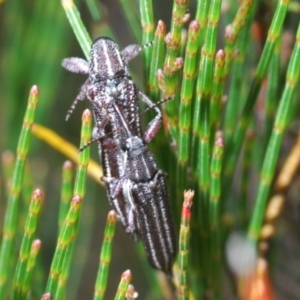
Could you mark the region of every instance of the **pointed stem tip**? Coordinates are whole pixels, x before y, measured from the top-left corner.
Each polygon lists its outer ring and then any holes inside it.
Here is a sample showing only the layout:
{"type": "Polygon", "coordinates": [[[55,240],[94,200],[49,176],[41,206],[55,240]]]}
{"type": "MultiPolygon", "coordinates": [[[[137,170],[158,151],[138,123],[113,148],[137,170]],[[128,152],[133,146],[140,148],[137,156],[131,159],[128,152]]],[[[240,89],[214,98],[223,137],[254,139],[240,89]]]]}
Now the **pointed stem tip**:
{"type": "Polygon", "coordinates": [[[127,270],[121,274],[123,275],[121,276],[122,280],[130,281],[132,277],[132,274],[130,270],[127,270]]]}
{"type": "Polygon", "coordinates": [[[32,244],[32,248],[35,248],[37,250],[41,248],[42,243],[40,239],[37,239],[33,241],[32,244]]]}
{"type": "Polygon", "coordinates": [[[34,201],[39,202],[41,202],[43,199],[43,194],[41,190],[40,189],[36,189],[33,193],[33,195],[34,201]]]}
{"type": "Polygon", "coordinates": [[[108,214],[108,220],[111,222],[116,220],[117,216],[115,211],[113,210],[111,210],[108,214]]]}
{"type": "Polygon", "coordinates": [[[30,96],[35,97],[37,97],[39,94],[39,90],[37,86],[38,85],[33,85],[31,89],[30,90],[30,96]]]}
{"type": "Polygon", "coordinates": [[[84,110],[84,111],[82,115],[82,122],[85,123],[90,123],[92,118],[92,114],[90,110],[88,109],[84,110]]]}
{"type": "Polygon", "coordinates": [[[164,22],[160,20],[159,19],[156,31],[156,35],[165,35],[166,33],[166,27],[164,22]]]}
{"type": "Polygon", "coordinates": [[[63,167],[64,170],[72,170],[73,166],[72,162],[68,160],[64,162],[63,167]]]}

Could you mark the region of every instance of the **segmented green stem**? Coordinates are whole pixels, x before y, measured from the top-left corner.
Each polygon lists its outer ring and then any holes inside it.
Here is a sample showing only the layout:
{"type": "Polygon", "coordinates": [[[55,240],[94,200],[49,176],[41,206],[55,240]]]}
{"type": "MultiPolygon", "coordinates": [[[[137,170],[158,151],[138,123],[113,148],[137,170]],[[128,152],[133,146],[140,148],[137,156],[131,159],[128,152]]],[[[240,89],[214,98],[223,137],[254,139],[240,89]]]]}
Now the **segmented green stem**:
{"type": "Polygon", "coordinates": [[[69,275],[69,270],[73,253],[74,247],[74,243],[76,239],[77,236],[75,235],[74,234],[75,229],[74,229],[77,225],[77,221],[76,221],[73,227],[73,231],[71,234],[70,241],[65,250],[64,255],[63,261],[61,267],[61,272],[59,276],[56,293],[55,294],[55,299],[59,300],[61,299],[65,299],[66,297],[66,286],[69,275]]]}
{"type": "Polygon", "coordinates": [[[276,45],[274,50],[274,54],[270,63],[270,67],[268,79],[268,84],[266,98],[265,117],[265,121],[263,135],[262,140],[263,144],[262,149],[262,157],[261,161],[262,161],[268,144],[269,139],[271,135],[273,125],[275,117],[276,110],[278,105],[279,98],[278,94],[279,90],[278,88],[280,84],[280,48],[281,44],[279,39],[276,45]]]}
{"type": "Polygon", "coordinates": [[[126,293],[128,289],[128,287],[131,281],[132,277],[131,271],[129,270],[128,270],[122,273],[121,280],[119,284],[117,292],[115,296],[114,300],[125,300],[126,298],[126,293]]]}
{"type": "Polygon", "coordinates": [[[73,227],[73,231],[71,234],[70,241],[65,251],[63,260],[61,268],[61,274],[60,272],[57,288],[55,295],[55,299],[59,300],[61,299],[65,299],[66,297],[66,286],[69,275],[71,263],[72,258],[74,249],[74,244],[78,234],[74,234],[74,231],[76,231],[78,226],[78,218],[73,227]]]}
{"type": "Polygon", "coordinates": [[[63,222],[65,218],[70,205],[70,202],[72,198],[72,187],[73,167],[71,161],[67,161],[63,164],[62,175],[61,198],[59,212],[59,229],[61,229],[63,222]]]}
{"type": "Polygon", "coordinates": [[[178,161],[180,165],[187,165],[190,152],[190,142],[191,112],[192,108],[191,104],[193,95],[195,81],[196,63],[196,56],[198,49],[198,35],[200,27],[197,21],[193,21],[190,23],[187,41],[185,59],[181,91],[181,98],[179,114],[179,128],[178,151],[178,161]]]}
{"type": "Polygon", "coordinates": [[[33,123],[35,115],[35,111],[38,101],[39,92],[37,86],[33,86],[30,91],[27,108],[26,110],[22,128],[17,148],[17,156],[12,182],[8,199],[6,212],[5,216],[2,236],[3,236],[0,252],[0,299],[4,299],[4,291],[6,284],[8,274],[10,274],[9,269],[10,257],[13,252],[12,247],[16,231],[18,213],[19,199],[22,185],[24,168],[27,155],[29,149],[31,133],[31,127],[33,123]]]}
{"type": "Polygon", "coordinates": [[[235,43],[240,32],[249,16],[250,10],[253,5],[255,1],[253,0],[243,0],[235,17],[232,23],[226,27],[225,38],[226,43],[225,44],[225,52],[226,56],[225,67],[225,76],[227,76],[228,75],[231,64],[234,57],[235,43]]]}
{"type": "MultiPolygon", "coordinates": [[[[77,195],[84,199],[86,183],[87,169],[89,163],[89,159],[90,155],[89,147],[88,147],[83,150],[84,151],[79,152],[78,159],[78,165],[75,182],[74,189],[74,195],[77,195]]],[[[81,133],[80,148],[82,148],[90,142],[91,138],[91,132],[92,114],[90,110],[87,109],[83,112],[82,117],[82,124],[81,133]]]]}
{"type": "Polygon", "coordinates": [[[65,11],[67,17],[73,30],[78,41],[83,51],[86,58],[89,59],[92,41],[80,17],[79,11],[72,0],[61,0],[62,5],[65,11]]]}
{"type": "MultiPolygon", "coordinates": [[[[245,60],[250,39],[249,40],[250,30],[256,10],[255,11],[254,7],[250,10],[248,18],[245,25],[240,32],[236,47],[238,51],[238,55],[234,52],[228,54],[236,57],[235,58],[233,65],[229,91],[228,100],[226,104],[226,108],[224,124],[224,138],[226,142],[231,138],[234,132],[236,125],[237,121],[237,117],[240,112],[240,109],[244,103],[241,103],[241,93],[243,85],[248,78],[243,75],[247,73],[245,71],[246,69],[245,60]]],[[[226,56],[226,62],[228,68],[228,61],[226,56]]],[[[228,70],[225,71],[228,72],[228,70]]]]}
{"type": "Polygon", "coordinates": [[[22,287],[22,293],[24,298],[25,298],[31,287],[31,280],[33,271],[36,264],[37,255],[38,255],[42,244],[41,241],[37,239],[32,242],[29,256],[26,268],[25,278],[24,279],[24,283],[22,287]]]}
{"type": "Polygon", "coordinates": [[[151,63],[150,67],[149,86],[149,95],[152,100],[158,100],[159,98],[160,93],[158,83],[156,77],[156,73],[158,69],[162,68],[163,64],[164,56],[165,52],[164,49],[165,45],[164,42],[164,38],[166,33],[166,29],[165,25],[163,21],[158,21],[158,24],[155,32],[154,43],[153,47],[151,63]]]}
{"type": "MultiPolygon", "coordinates": [[[[177,178],[178,185],[177,186],[177,194],[176,198],[180,200],[182,192],[186,187],[187,181],[187,171],[188,163],[193,164],[193,162],[189,160],[190,152],[195,150],[193,147],[191,150],[190,136],[191,138],[192,101],[194,90],[196,69],[197,63],[198,41],[199,25],[197,21],[192,21],[190,24],[188,33],[183,74],[180,97],[179,120],[178,152],[177,178]]],[[[178,211],[182,205],[178,201],[178,211]]]]}
{"type": "Polygon", "coordinates": [[[23,176],[22,188],[21,195],[22,202],[21,209],[18,214],[19,214],[18,219],[18,223],[16,235],[18,237],[22,237],[24,233],[24,229],[26,221],[28,215],[28,211],[32,197],[32,191],[33,191],[31,174],[30,171],[29,161],[26,161],[23,176]]]}
{"type": "MultiPolygon", "coordinates": [[[[70,161],[66,161],[63,166],[62,177],[61,199],[60,203],[59,214],[59,230],[61,231],[63,224],[70,206],[73,191],[72,190],[73,186],[72,185],[72,179],[73,175],[72,164],[70,161]]],[[[59,283],[58,281],[57,291],[55,295],[57,300],[65,298],[66,289],[66,283],[68,278],[69,272],[69,267],[71,260],[73,251],[74,241],[77,238],[73,231],[70,243],[67,248],[61,269],[62,269],[61,273],[59,277],[59,283]]]]}
{"type": "Polygon", "coordinates": [[[13,299],[22,299],[22,289],[24,289],[24,283],[27,264],[28,260],[30,256],[30,252],[34,235],[37,227],[38,218],[42,204],[43,198],[42,192],[38,189],[33,192],[31,202],[29,208],[28,214],[26,220],[23,239],[21,244],[18,261],[15,271],[13,282],[13,299]]]}
{"type": "MultiPolygon", "coordinates": [[[[173,10],[171,28],[170,32],[166,36],[165,40],[167,48],[166,58],[164,64],[164,97],[168,97],[176,94],[178,82],[178,76],[177,72],[183,65],[183,61],[177,57],[180,52],[181,32],[184,24],[188,19],[190,15],[186,14],[188,8],[189,2],[188,0],[178,0],[173,2],[173,10]]],[[[173,139],[177,142],[177,125],[178,121],[177,118],[178,96],[173,101],[169,101],[166,105],[166,110],[168,118],[168,124],[170,133],[173,139]]]]}
{"type": "MultiPolygon", "coordinates": [[[[142,42],[144,45],[154,40],[154,20],[153,11],[152,0],[143,0],[141,1],[140,2],[140,7],[141,23],[143,31],[142,42]]],[[[143,52],[142,54],[143,58],[143,67],[144,81],[146,89],[146,93],[147,91],[148,93],[150,84],[149,79],[150,70],[152,61],[151,62],[152,54],[152,47],[147,47],[143,52]]]]}
{"type": "Polygon", "coordinates": [[[210,197],[209,207],[209,211],[211,226],[211,252],[210,250],[211,256],[212,280],[213,292],[215,296],[214,300],[215,299],[219,299],[220,295],[221,281],[221,266],[222,262],[221,245],[221,238],[220,215],[220,206],[221,184],[221,176],[222,162],[223,150],[224,146],[223,139],[221,135],[217,133],[217,137],[214,145],[210,170],[211,174],[210,197]]]}
{"type": "Polygon", "coordinates": [[[276,43],[281,32],[284,19],[286,14],[289,1],[285,0],[283,1],[279,1],[269,30],[267,40],[256,71],[246,102],[234,134],[232,142],[231,141],[226,141],[225,160],[223,181],[222,184],[224,193],[222,197],[226,199],[231,189],[230,188],[233,176],[233,173],[245,135],[249,123],[252,115],[254,105],[263,80],[267,74],[268,68],[274,49],[276,43]]]}
{"type": "Polygon", "coordinates": [[[220,16],[221,2],[220,0],[216,0],[211,2],[209,10],[207,33],[204,46],[203,45],[200,63],[200,71],[197,83],[197,94],[194,114],[193,125],[194,137],[199,139],[199,144],[197,164],[197,168],[198,182],[200,191],[202,220],[203,230],[206,231],[207,222],[208,200],[210,173],[210,147],[209,143],[210,133],[210,100],[212,88],[213,73],[215,52],[216,50],[217,32],[217,28],[220,16]]]}
{"type": "Polygon", "coordinates": [[[243,229],[247,229],[245,227],[248,221],[247,204],[249,188],[250,176],[252,162],[254,142],[254,134],[253,130],[249,129],[247,133],[244,145],[244,149],[242,165],[241,183],[240,188],[241,186],[241,191],[239,199],[239,218],[241,222],[242,226],[243,229]]]}
{"type": "MultiPolygon", "coordinates": [[[[75,221],[67,247],[66,251],[65,251],[61,268],[61,273],[59,277],[59,280],[56,293],[55,295],[55,299],[65,299],[65,291],[66,285],[69,275],[71,263],[72,258],[74,249],[74,244],[77,238],[78,232],[80,213],[81,212],[79,209],[79,215],[75,221]]],[[[75,182],[73,194],[78,195],[83,199],[85,194],[86,177],[87,173],[87,169],[89,162],[89,158],[90,152],[85,150],[81,152],[78,158],[78,167],[75,182]]],[[[82,117],[82,123],[81,136],[80,149],[89,142],[91,138],[91,127],[92,115],[89,110],[84,110],[82,117]]]]}
{"type": "Polygon", "coordinates": [[[260,182],[253,212],[248,232],[248,236],[252,242],[257,242],[263,221],[263,216],[264,218],[266,204],[269,194],[272,181],[273,181],[275,169],[278,158],[281,143],[284,131],[288,124],[290,110],[292,106],[291,104],[296,85],[299,79],[300,71],[300,23],[296,35],[296,41],[288,67],[285,86],[277,112],[271,136],[269,141],[260,176],[260,182]]]}
{"type": "Polygon", "coordinates": [[[223,87],[225,79],[224,74],[225,54],[223,50],[219,50],[216,54],[215,61],[213,79],[213,85],[211,97],[210,110],[211,135],[211,139],[209,140],[213,141],[209,144],[213,145],[216,131],[219,129],[221,118],[221,99],[223,91],[223,87]]]}
{"type": "Polygon", "coordinates": [[[53,296],[55,294],[61,272],[63,260],[69,244],[71,240],[72,233],[74,229],[75,223],[79,215],[79,211],[81,207],[82,201],[81,196],[75,195],[72,200],[70,208],[67,215],[60,233],[58,239],[56,248],[52,262],[48,279],[46,290],[50,292],[53,296]]]}
{"type": "Polygon", "coordinates": [[[100,259],[100,263],[97,276],[93,299],[96,300],[104,299],[104,295],[106,290],[108,275],[112,252],[112,243],[115,231],[115,227],[117,218],[115,211],[110,211],[108,215],[104,235],[103,242],[101,250],[100,259]]]}
{"type": "MultiPolygon", "coordinates": [[[[54,297],[57,299],[64,293],[63,290],[69,274],[70,263],[73,252],[73,245],[77,236],[78,228],[78,221],[83,197],[85,193],[86,177],[87,169],[89,158],[89,147],[79,153],[78,160],[78,166],[75,183],[74,196],[71,202],[71,205],[66,217],[59,235],[57,245],[53,259],[47,284],[46,291],[51,293],[53,296],[57,292],[57,296],[54,297]],[[59,285],[57,284],[59,279],[59,285]]],[[[90,110],[84,110],[82,118],[81,141],[80,148],[87,144],[91,137],[91,124],[92,116],[90,110]]]]}
{"type": "Polygon", "coordinates": [[[205,39],[207,26],[208,13],[210,4],[211,1],[205,0],[200,0],[197,2],[196,21],[199,23],[200,27],[198,39],[199,46],[202,47],[203,44],[205,39]]]}
{"type": "Polygon", "coordinates": [[[179,282],[178,291],[178,300],[188,300],[189,298],[188,273],[188,259],[189,253],[190,231],[191,207],[193,202],[194,192],[195,191],[189,190],[184,192],[184,200],[182,208],[181,216],[181,220],[179,240],[179,252],[177,260],[178,270],[178,284],[179,282]]]}

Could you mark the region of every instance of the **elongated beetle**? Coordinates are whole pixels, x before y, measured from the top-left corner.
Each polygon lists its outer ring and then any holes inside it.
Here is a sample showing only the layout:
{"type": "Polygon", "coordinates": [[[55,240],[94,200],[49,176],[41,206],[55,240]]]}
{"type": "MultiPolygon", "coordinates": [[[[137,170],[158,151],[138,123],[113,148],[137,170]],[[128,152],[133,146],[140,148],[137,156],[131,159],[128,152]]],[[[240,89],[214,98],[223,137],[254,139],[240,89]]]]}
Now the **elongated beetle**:
{"type": "Polygon", "coordinates": [[[123,156],[124,170],[123,176],[118,178],[114,177],[104,177],[104,181],[110,186],[110,198],[114,199],[120,195],[125,199],[127,215],[130,226],[135,229],[142,240],[145,248],[149,263],[155,268],[163,271],[169,275],[173,274],[171,268],[176,256],[177,248],[176,236],[166,185],[167,174],[159,170],[155,159],[153,155],[147,147],[146,143],[148,143],[150,134],[146,130],[143,138],[133,135],[130,131],[127,123],[117,105],[113,105],[127,134],[127,139],[122,149],[117,145],[113,139],[107,139],[103,145],[109,160],[114,161],[123,156]]]}
{"type": "Polygon", "coordinates": [[[70,58],[63,60],[62,64],[67,70],[77,73],[89,74],[88,78],[81,88],[67,115],[68,119],[78,101],[89,99],[92,105],[96,124],[94,134],[94,139],[99,141],[99,152],[103,168],[107,192],[110,203],[117,212],[119,220],[127,232],[133,235],[134,239],[141,238],[144,243],[149,262],[154,268],[162,270],[168,274],[172,274],[171,269],[176,253],[176,243],[175,232],[166,187],[166,174],[158,169],[155,159],[146,146],[156,134],[162,124],[162,117],[159,109],[145,94],[140,91],[131,79],[128,64],[143,48],[137,45],[130,45],[120,52],[117,44],[110,39],[102,37],[94,41],[91,50],[91,57],[89,62],[79,58],[70,58]],[[148,124],[142,139],[141,133],[138,100],[139,98],[150,107],[155,109],[157,116],[148,124]]]}

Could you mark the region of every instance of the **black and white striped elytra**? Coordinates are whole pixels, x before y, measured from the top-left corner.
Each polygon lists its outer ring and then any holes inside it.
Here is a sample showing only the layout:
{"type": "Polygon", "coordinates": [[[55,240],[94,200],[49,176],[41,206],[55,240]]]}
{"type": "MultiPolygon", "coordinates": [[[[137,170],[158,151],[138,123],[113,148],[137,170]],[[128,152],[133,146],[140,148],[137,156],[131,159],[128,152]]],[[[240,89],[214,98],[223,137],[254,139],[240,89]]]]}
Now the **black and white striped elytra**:
{"type": "Polygon", "coordinates": [[[123,149],[119,148],[117,144],[111,139],[106,141],[104,147],[108,147],[111,151],[107,151],[109,159],[113,160],[117,157],[124,156],[124,172],[123,176],[116,178],[105,177],[104,180],[115,188],[110,198],[114,198],[121,194],[126,199],[127,207],[132,222],[137,228],[138,233],[144,244],[149,263],[155,268],[161,270],[170,275],[172,274],[172,265],[175,259],[177,250],[176,235],[167,192],[166,183],[167,174],[159,170],[155,159],[152,153],[148,149],[146,144],[149,133],[146,131],[143,138],[132,135],[128,127],[127,123],[116,104],[114,107],[127,134],[127,138],[123,149]]]}

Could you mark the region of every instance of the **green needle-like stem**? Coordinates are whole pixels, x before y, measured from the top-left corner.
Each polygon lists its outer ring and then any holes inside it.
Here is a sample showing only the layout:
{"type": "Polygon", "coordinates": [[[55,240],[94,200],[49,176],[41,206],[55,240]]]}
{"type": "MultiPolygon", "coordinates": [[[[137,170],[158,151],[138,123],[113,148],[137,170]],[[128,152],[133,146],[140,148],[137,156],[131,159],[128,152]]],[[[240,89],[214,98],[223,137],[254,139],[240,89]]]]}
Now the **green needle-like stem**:
{"type": "Polygon", "coordinates": [[[271,135],[273,125],[275,117],[276,110],[278,105],[279,99],[278,93],[279,91],[278,87],[280,86],[280,49],[281,43],[280,38],[275,46],[273,58],[270,63],[269,76],[268,74],[267,85],[266,103],[265,122],[262,140],[264,144],[262,147],[261,153],[262,161],[268,144],[269,139],[271,135]]]}
{"type": "Polygon", "coordinates": [[[194,112],[193,125],[193,129],[194,139],[198,139],[197,171],[198,179],[198,183],[200,191],[201,205],[200,209],[201,213],[202,231],[207,232],[208,227],[207,219],[209,190],[210,172],[210,159],[211,155],[210,150],[210,106],[212,87],[213,77],[214,61],[216,49],[217,33],[218,24],[220,16],[221,1],[217,0],[211,2],[209,10],[207,32],[205,43],[201,51],[200,70],[198,78],[196,91],[197,95],[194,112]]]}
{"type": "MultiPolygon", "coordinates": [[[[78,228],[78,221],[79,219],[82,201],[85,194],[85,190],[87,170],[89,159],[89,148],[87,148],[78,154],[78,168],[75,181],[74,196],[71,202],[71,205],[66,217],[59,235],[57,245],[53,259],[47,284],[46,291],[51,293],[54,296],[57,291],[57,300],[63,294],[63,290],[69,274],[70,263],[73,252],[73,245],[77,236],[78,228]]],[[[81,141],[80,147],[82,147],[90,141],[91,137],[91,124],[92,116],[90,110],[84,110],[82,118],[81,141]]]]}
{"type": "Polygon", "coordinates": [[[266,76],[268,69],[274,50],[277,41],[281,32],[284,19],[285,19],[289,1],[285,0],[286,1],[278,1],[276,9],[268,34],[267,40],[256,71],[247,99],[240,118],[239,119],[232,140],[226,141],[225,161],[222,186],[224,192],[222,198],[226,200],[230,191],[233,176],[233,172],[236,165],[237,159],[244,140],[247,128],[251,119],[254,105],[263,80],[266,76]]]}
{"type": "Polygon", "coordinates": [[[163,67],[163,63],[165,50],[164,51],[165,46],[164,39],[166,32],[166,27],[164,23],[165,22],[159,21],[155,32],[154,43],[153,47],[151,63],[150,67],[149,86],[149,93],[150,97],[153,101],[157,101],[159,98],[160,93],[158,84],[156,76],[157,70],[162,68],[163,67]]]}
{"type": "Polygon", "coordinates": [[[209,213],[211,232],[211,237],[210,242],[211,248],[210,252],[211,256],[212,278],[211,278],[213,290],[215,297],[214,299],[219,299],[220,297],[222,261],[221,246],[221,238],[220,215],[220,206],[221,184],[221,178],[222,160],[224,144],[223,139],[221,135],[217,133],[217,137],[214,145],[210,170],[211,170],[210,200],[209,205],[209,213]]]}
{"type": "Polygon", "coordinates": [[[206,34],[207,25],[209,6],[210,8],[210,2],[212,1],[206,0],[199,0],[197,3],[196,20],[199,24],[200,27],[198,39],[198,43],[199,47],[202,47],[203,46],[206,34]]]}
{"type": "Polygon", "coordinates": [[[34,240],[31,245],[30,255],[29,256],[27,264],[25,276],[24,281],[24,283],[22,287],[22,293],[24,299],[32,286],[31,280],[33,271],[35,266],[36,266],[37,254],[38,256],[42,244],[40,240],[34,240]]]}
{"type": "Polygon", "coordinates": [[[77,219],[79,215],[79,211],[81,207],[82,201],[81,197],[77,196],[74,196],[71,202],[71,205],[65,220],[61,231],[59,235],[57,244],[56,248],[52,262],[48,279],[46,290],[53,295],[55,295],[59,279],[61,272],[63,261],[67,248],[71,240],[72,233],[77,219]]]}
{"type": "Polygon", "coordinates": [[[67,17],[79,43],[83,51],[86,58],[87,59],[89,59],[92,41],[80,17],[79,11],[72,0],[61,0],[62,5],[65,11],[67,17]]]}
{"type": "Polygon", "coordinates": [[[219,50],[216,54],[213,78],[213,86],[211,98],[210,108],[210,112],[211,134],[210,132],[211,137],[210,140],[211,148],[214,143],[215,135],[216,131],[219,130],[221,118],[220,119],[221,113],[221,107],[222,109],[221,101],[225,77],[224,76],[224,72],[225,54],[223,50],[219,50]]]}
{"type": "Polygon", "coordinates": [[[187,165],[190,152],[190,138],[192,111],[192,100],[194,89],[195,80],[196,64],[196,56],[198,49],[198,35],[200,27],[197,21],[193,21],[190,23],[187,41],[182,83],[180,100],[179,121],[179,129],[178,152],[178,160],[180,165],[187,165]]]}
{"type": "MultiPolygon", "coordinates": [[[[178,80],[178,76],[177,71],[182,68],[183,62],[181,58],[177,58],[180,52],[181,34],[182,28],[184,24],[188,20],[189,16],[187,13],[189,2],[188,0],[181,0],[173,2],[173,13],[172,17],[171,30],[166,36],[165,40],[167,48],[167,51],[163,69],[164,73],[164,88],[163,86],[164,98],[166,98],[175,95],[177,90],[178,80]]],[[[177,115],[178,101],[178,97],[175,97],[175,99],[166,103],[166,109],[168,120],[168,125],[171,136],[173,140],[177,142],[177,133],[178,119],[177,115]]]]}
{"type": "Polygon", "coordinates": [[[35,190],[32,196],[32,199],[30,203],[29,210],[26,221],[25,225],[24,234],[22,242],[20,249],[18,262],[16,268],[13,283],[13,299],[22,299],[22,289],[24,289],[26,268],[27,266],[28,260],[30,256],[30,252],[34,235],[37,227],[38,218],[42,204],[43,198],[42,192],[39,190],[35,190]]]}
{"type": "MultiPolygon", "coordinates": [[[[154,40],[154,20],[152,0],[143,0],[141,1],[140,2],[140,9],[141,23],[143,31],[142,40],[142,44],[144,45],[154,40]]],[[[149,79],[150,70],[152,62],[151,57],[152,59],[152,51],[153,51],[152,47],[145,48],[142,54],[143,58],[143,70],[145,87],[145,91],[148,92],[150,84],[149,79]]]]}
{"type": "Polygon", "coordinates": [[[189,298],[188,270],[188,261],[189,251],[190,243],[189,245],[190,237],[190,230],[191,210],[192,202],[193,204],[194,191],[190,190],[184,192],[184,200],[182,208],[181,216],[181,220],[179,240],[179,252],[177,260],[178,270],[178,300],[188,300],[189,298]]]}
{"type": "Polygon", "coordinates": [[[241,188],[239,200],[239,207],[238,212],[239,210],[239,214],[238,218],[240,222],[243,229],[245,229],[245,225],[247,224],[248,220],[249,212],[248,214],[247,209],[249,186],[251,171],[251,165],[254,153],[253,151],[254,147],[254,134],[253,130],[249,129],[245,140],[244,146],[241,175],[241,181],[240,188],[241,188]]]}
{"type": "Polygon", "coordinates": [[[129,269],[122,274],[120,283],[119,284],[117,292],[115,296],[114,300],[124,300],[126,299],[126,295],[128,288],[129,285],[131,281],[132,277],[131,271],[129,269]]]}
{"type": "Polygon", "coordinates": [[[27,108],[26,110],[22,128],[17,148],[17,156],[10,190],[4,222],[0,254],[0,299],[4,299],[4,293],[9,272],[9,268],[10,258],[12,254],[12,247],[15,236],[17,224],[19,202],[19,198],[22,186],[24,168],[29,149],[31,133],[31,127],[34,121],[36,108],[38,101],[39,92],[37,86],[33,86],[30,91],[27,108]]]}
{"type": "Polygon", "coordinates": [[[115,211],[110,211],[108,215],[105,229],[102,247],[101,249],[100,260],[96,282],[94,293],[94,300],[99,300],[104,299],[104,295],[106,290],[108,275],[112,252],[112,243],[114,235],[117,218],[115,211]]]}
{"type": "Polygon", "coordinates": [[[284,132],[288,124],[290,111],[294,92],[300,75],[300,23],[297,32],[295,45],[289,63],[286,78],[286,83],[277,112],[271,136],[269,141],[260,175],[260,180],[253,213],[248,230],[248,236],[251,241],[257,242],[263,222],[263,217],[265,213],[265,209],[274,175],[276,165],[278,158],[280,147],[284,132]]]}
{"type": "Polygon", "coordinates": [[[62,175],[61,199],[60,203],[59,214],[59,228],[61,229],[63,222],[65,218],[70,205],[70,203],[72,196],[72,182],[73,172],[72,168],[73,168],[72,164],[70,161],[66,161],[63,166],[62,175]]]}
{"type": "Polygon", "coordinates": [[[231,64],[234,57],[235,44],[238,36],[246,21],[247,20],[250,13],[251,8],[253,5],[255,1],[253,0],[243,0],[239,7],[239,9],[233,21],[230,25],[227,26],[225,36],[226,41],[225,50],[226,55],[225,70],[225,76],[227,76],[228,75],[231,64]]]}

